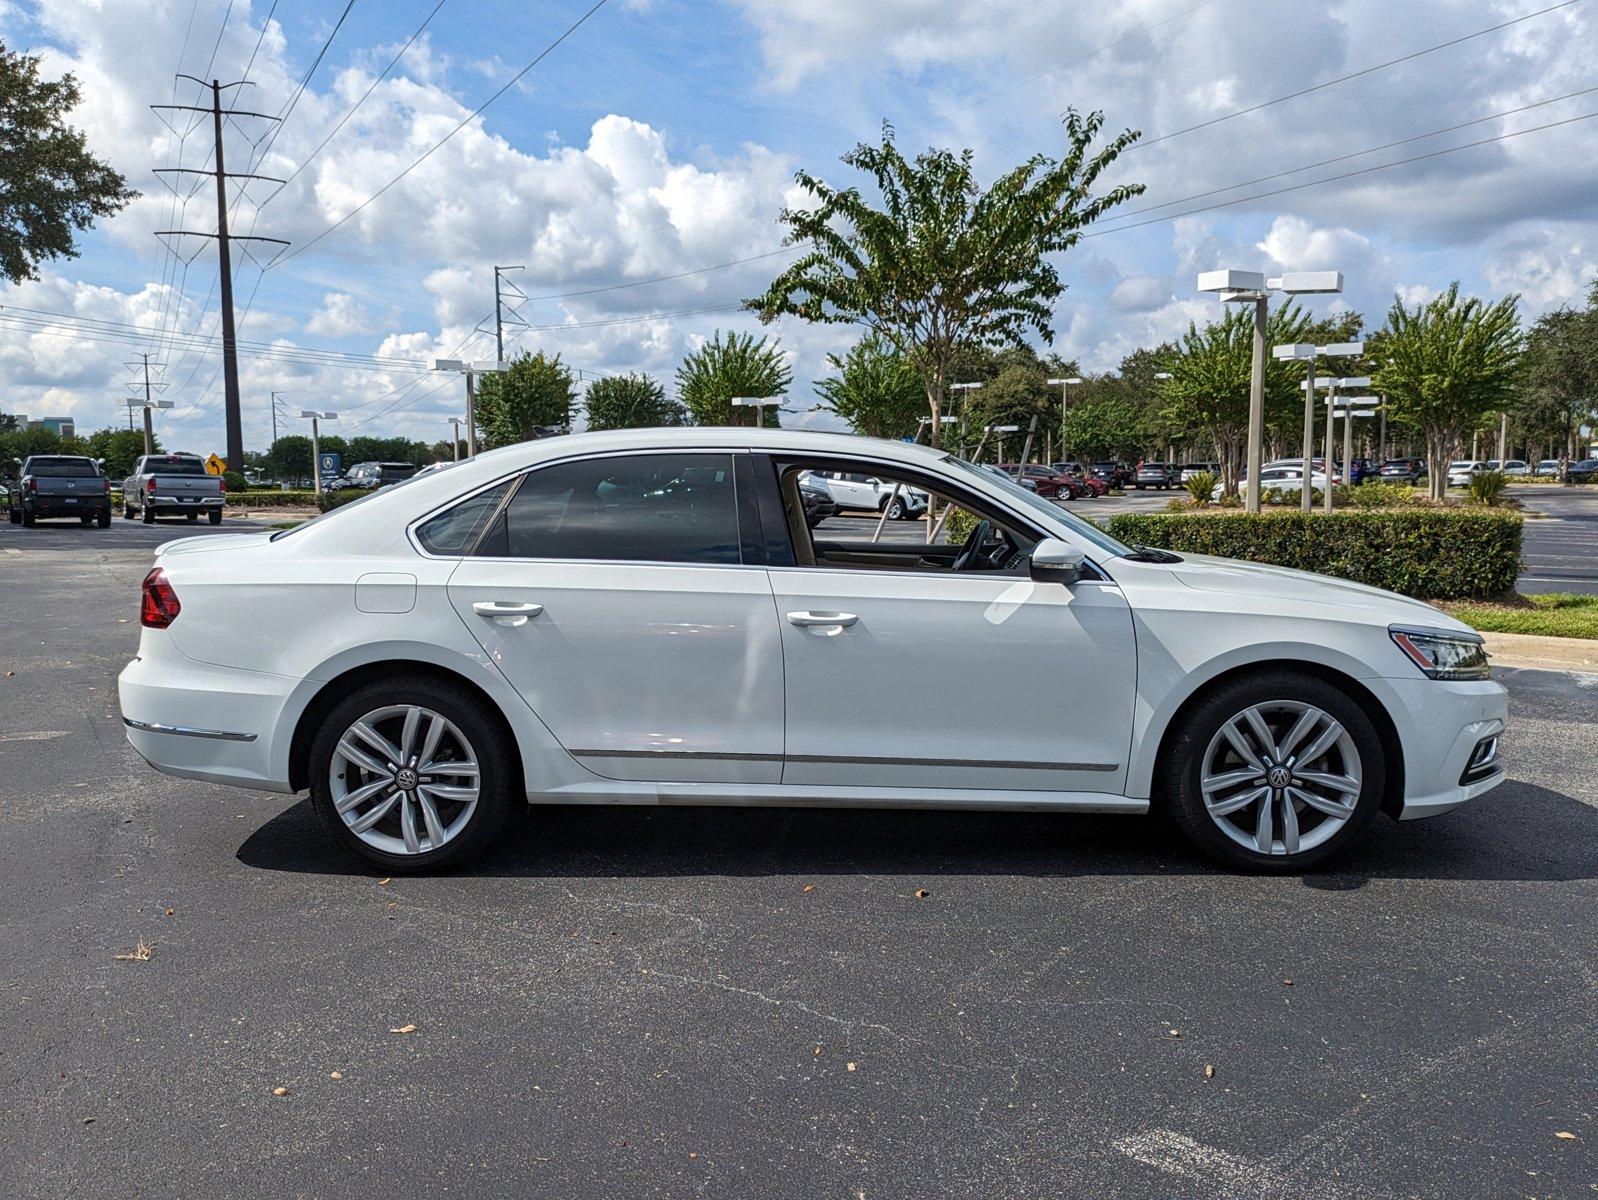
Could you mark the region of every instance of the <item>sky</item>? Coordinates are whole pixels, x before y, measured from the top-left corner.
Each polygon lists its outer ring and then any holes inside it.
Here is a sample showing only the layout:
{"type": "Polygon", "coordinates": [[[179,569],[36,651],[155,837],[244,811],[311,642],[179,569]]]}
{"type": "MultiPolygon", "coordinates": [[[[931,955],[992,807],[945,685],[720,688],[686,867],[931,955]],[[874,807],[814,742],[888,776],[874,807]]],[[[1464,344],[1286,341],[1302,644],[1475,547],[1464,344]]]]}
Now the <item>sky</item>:
{"type": "Polygon", "coordinates": [[[494,265],[520,293],[506,327],[507,349],[556,351],[582,378],[645,370],[669,386],[679,360],[720,328],[775,338],[794,367],[787,422],[829,428],[810,386],[860,333],[852,325],[761,324],[737,308],[790,260],[776,214],[803,199],[794,172],[865,185],[838,157],[891,124],[902,148],[971,147],[983,181],[1036,154],[1059,155],[1063,112],[1103,110],[1106,131],[1142,131],[1105,181],[1147,187],[1057,261],[1067,288],[1055,306],[1052,349],[1096,372],[1219,314],[1217,301],[1194,290],[1202,269],[1342,270],[1346,293],[1315,301],[1319,312],[1353,307],[1378,326],[1395,298],[1417,304],[1457,279],[1470,294],[1519,293],[1526,318],[1581,298],[1598,270],[1598,175],[1591,170],[1598,115],[1598,0],[1097,0],[1044,4],[1031,0],[603,0],[407,0],[0,0],[0,41],[40,56],[46,75],[76,74],[85,97],[72,119],[142,197],[83,237],[80,257],[44,263],[38,281],[0,287],[0,411],[73,418],[81,432],[128,420],[124,403],[146,353],[167,410],[156,421],[166,447],[207,453],[224,448],[216,245],[209,237],[157,238],[157,230],[216,230],[213,180],[156,168],[211,169],[210,117],[151,105],[209,103],[209,92],[176,73],[250,84],[225,93],[238,114],[224,126],[225,167],[288,182],[229,180],[231,231],[288,242],[238,242],[233,260],[246,446],[263,450],[273,436],[271,392],[279,392],[277,433],[304,432],[300,409],[338,410],[337,432],[440,440],[464,407],[464,383],[429,370],[435,357],[493,359],[494,265]]]}

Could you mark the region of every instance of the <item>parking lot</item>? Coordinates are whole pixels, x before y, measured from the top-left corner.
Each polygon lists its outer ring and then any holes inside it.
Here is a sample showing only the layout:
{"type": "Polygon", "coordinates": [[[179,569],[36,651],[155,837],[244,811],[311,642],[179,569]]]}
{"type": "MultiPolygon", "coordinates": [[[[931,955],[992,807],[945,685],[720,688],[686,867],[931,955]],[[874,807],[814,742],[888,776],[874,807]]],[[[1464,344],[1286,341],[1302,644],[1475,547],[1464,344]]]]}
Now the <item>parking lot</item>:
{"type": "MultiPolygon", "coordinates": [[[[1153,819],[1039,815],[657,808],[534,809],[492,856],[455,877],[382,879],[326,848],[305,800],[183,782],[148,770],[123,739],[114,678],[137,647],[137,585],[155,545],[174,537],[239,530],[116,521],[110,529],[0,526],[0,820],[1,1191],[19,1195],[392,1195],[400,1178],[417,1194],[634,1196],[1567,1197],[1598,1192],[1594,1002],[1598,995],[1598,779],[1592,768],[1598,677],[1509,670],[1508,783],[1458,813],[1400,828],[1388,821],[1329,874],[1257,879],[1214,868],[1153,819]]],[[[1527,501],[1553,518],[1527,522],[1525,590],[1598,590],[1598,496],[1557,492],[1527,501]]],[[[1165,495],[1073,504],[1094,517],[1116,505],[1161,507],[1165,495]]],[[[1092,679],[1029,680],[1039,701],[1092,679]]]]}

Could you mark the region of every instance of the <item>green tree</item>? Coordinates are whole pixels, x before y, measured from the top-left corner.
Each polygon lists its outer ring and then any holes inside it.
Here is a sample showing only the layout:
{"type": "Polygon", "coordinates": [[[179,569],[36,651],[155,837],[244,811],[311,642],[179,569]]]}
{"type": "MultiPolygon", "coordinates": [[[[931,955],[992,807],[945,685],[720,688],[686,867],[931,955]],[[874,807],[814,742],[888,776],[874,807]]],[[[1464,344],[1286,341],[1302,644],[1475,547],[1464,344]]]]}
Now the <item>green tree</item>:
{"type": "Polygon", "coordinates": [[[0,433],[4,433],[15,432],[19,427],[19,422],[17,417],[12,414],[0,412],[0,433]]]}
{"type": "Polygon", "coordinates": [[[926,395],[920,376],[887,341],[873,331],[860,340],[842,357],[829,353],[827,362],[836,375],[815,381],[815,390],[824,402],[819,407],[844,419],[856,433],[874,437],[895,438],[916,435],[919,421],[926,415],[926,395]]]}
{"type": "Polygon", "coordinates": [[[1475,297],[1461,298],[1457,280],[1443,293],[1411,310],[1396,296],[1384,329],[1382,355],[1371,375],[1375,392],[1385,396],[1397,414],[1420,430],[1426,441],[1431,497],[1441,499],[1445,493],[1447,464],[1459,451],[1466,434],[1482,414],[1504,408],[1514,396],[1523,341],[1518,312],[1518,296],[1510,295],[1490,305],[1475,297]]]}
{"type": "Polygon", "coordinates": [[[1133,387],[1122,378],[1110,376],[1085,377],[1083,385],[1073,387],[1063,426],[1065,445],[1073,462],[1135,457],[1149,438],[1148,406],[1140,402],[1133,387]]]}
{"type": "Polygon", "coordinates": [[[680,402],[667,397],[663,386],[647,373],[599,378],[588,386],[584,397],[589,430],[602,430],[682,426],[687,423],[687,412],[680,402]]]}
{"type": "MultiPolygon", "coordinates": [[[[1162,383],[1160,417],[1173,430],[1183,430],[1212,444],[1221,472],[1224,491],[1236,491],[1248,429],[1253,337],[1253,311],[1245,306],[1230,306],[1220,319],[1199,329],[1194,322],[1166,359],[1165,368],[1172,377],[1162,383]]],[[[1291,425],[1294,413],[1302,414],[1304,370],[1299,363],[1267,359],[1264,383],[1264,398],[1267,421],[1291,425]]],[[[1274,310],[1268,317],[1267,338],[1270,345],[1305,341],[1310,318],[1297,304],[1289,303],[1274,310]]]]}
{"type": "Polygon", "coordinates": [[[1139,135],[1128,129],[1095,152],[1092,146],[1103,124],[1102,112],[1083,116],[1072,110],[1064,118],[1068,149],[1060,160],[1036,154],[983,189],[974,178],[972,151],[929,150],[908,161],[896,147],[892,128],[885,125],[881,145],[859,144],[841,160],[872,177],[883,204],[874,208],[856,187],[836,188],[803,170],[795,178],[814,203],[782,212],[780,221],[788,227],[787,244],[806,245],[809,250],[775,279],[763,295],[746,302],[767,321],[788,313],[809,321],[860,323],[885,338],[923,378],[936,444],[951,364],[961,345],[1022,345],[1028,329],[1052,342],[1052,307],[1065,288],[1050,257],[1075,246],[1083,228],[1144,190],[1141,184],[1120,185],[1093,197],[1099,177],[1139,135]]]}
{"type": "Polygon", "coordinates": [[[286,435],[273,442],[266,455],[266,470],[269,475],[283,482],[287,482],[309,478],[312,470],[312,444],[309,437],[298,435],[286,435]]]}
{"type": "MultiPolygon", "coordinates": [[[[130,473],[137,459],[144,454],[144,440],[142,430],[104,428],[91,434],[87,439],[89,456],[106,460],[104,470],[107,476],[114,478],[124,477],[130,473]]],[[[152,438],[152,451],[158,453],[162,451],[159,438],[152,438]]]]}
{"type": "MultiPolygon", "coordinates": [[[[711,340],[685,357],[675,374],[678,396],[695,424],[703,426],[742,424],[749,422],[734,419],[731,399],[740,397],[773,398],[785,394],[792,382],[792,373],[775,340],[769,346],[767,337],[755,338],[752,334],[732,332],[724,337],[718,329],[711,340]]],[[[780,426],[777,403],[761,409],[766,427],[780,426]]]]}
{"type": "Polygon", "coordinates": [[[561,362],[559,354],[548,356],[541,351],[535,355],[524,351],[511,360],[505,372],[479,376],[477,380],[476,410],[482,440],[491,448],[532,440],[552,432],[569,433],[575,409],[575,391],[572,372],[561,362]]]}
{"type": "Polygon", "coordinates": [[[1579,426],[1598,420],[1598,283],[1594,284],[1585,309],[1562,308],[1545,314],[1535,322],[1528,334],[1520,378],[1519,421],[1524,436],[1557,444],[1562,467],[1575,452],[1579,426]]]}
{"type": "Polygon", "coordinates": [[[88,229],[96,219],[116,213],[138,194],[128,189],[124,177],[88,150],[84,134],[66,124],[66,116],[81,99],[77,81],[70,73],[55,81],[40,79],[38,57],[8,51],[0,44],[0,211],[0,271],[12,284],[37,277],[37,264],[43,260],[76,256],[75,232],[88,229]]]}

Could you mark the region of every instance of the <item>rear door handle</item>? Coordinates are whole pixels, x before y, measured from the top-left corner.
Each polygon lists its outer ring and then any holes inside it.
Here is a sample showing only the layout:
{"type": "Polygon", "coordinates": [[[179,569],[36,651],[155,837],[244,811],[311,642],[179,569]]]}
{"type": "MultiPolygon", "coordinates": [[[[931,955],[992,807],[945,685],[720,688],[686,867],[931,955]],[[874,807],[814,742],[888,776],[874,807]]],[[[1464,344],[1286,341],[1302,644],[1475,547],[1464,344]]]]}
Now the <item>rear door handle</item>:
{"type": "Polygon", "coordinates": [[[792,624],[799,627],[849,627],[859,620],[857,614],[838,612],[828,613],[824,612],[798,611],[786,613],[786,618],[792,624]]]}
{"type": "Polygon", "coordinates": [[[529,618],[540,615],[543,610],[542,604],[526,602],[491,601],[479,601],[473,603],[472,607],[475,614],[493,620],[496,624],[508,627],[516,627],[525,624],[529,618]]]}

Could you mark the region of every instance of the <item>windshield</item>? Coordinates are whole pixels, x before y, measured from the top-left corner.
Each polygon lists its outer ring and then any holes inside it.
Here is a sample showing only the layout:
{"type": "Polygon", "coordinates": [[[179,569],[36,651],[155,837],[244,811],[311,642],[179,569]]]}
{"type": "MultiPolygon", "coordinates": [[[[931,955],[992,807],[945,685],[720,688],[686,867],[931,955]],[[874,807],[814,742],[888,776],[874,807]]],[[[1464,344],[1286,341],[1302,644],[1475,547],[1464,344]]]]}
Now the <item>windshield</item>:
{"type": "Polygon", "coordinates": [[[1021,486],[1004,472],[973,464],[949,455],[942,461],[967,473],[991,482],[1027,512],[1047,518],[1055,527],[1063,527],[1100,549],[1114,556],[1130,554],[1132,549],[1111,537],[1097,526],[1076,516],[1021,486]]]}
{"type": "Polygon", "coordinates": [[[31,459],[27,465],[27,473],[37,477],[52,478],[91,478],[98,475],[98,469],[90,459],[71,457],[42,457],[31,459]]]}
{"type": "MultiPolygon", "coordinates": [[[[403,486],[417,479],[430,476],[439,471],[458,466],[459,462],[446,462],[428,467],[409,477],[365,493],[358,498],[337,506],[289,529],[276,531],[269,540],[275,541],[303,530],[313,524],[325,522],[351,510],[379,495],[403,486]]],[[[472,461],[464,458],[461,462],[472,461]]]]}
{"type": "Polygon", "coordinates": [[[145,472],[149,473],[184,476],[203,476],[207,473],[203,462],[196,458],[171,456],[167,457],[150,457],[145,460],[145,472]]]}

